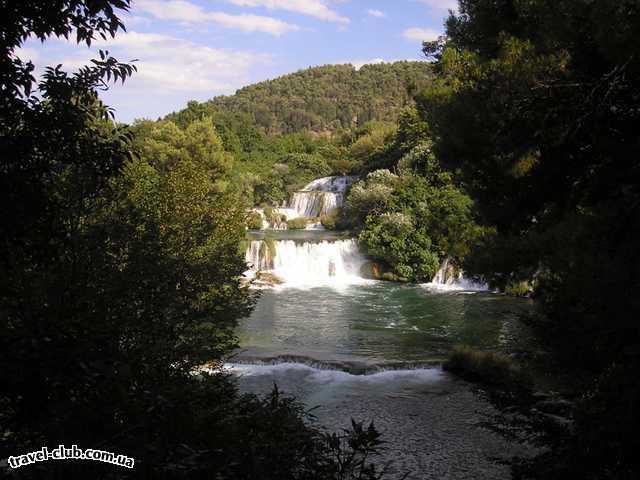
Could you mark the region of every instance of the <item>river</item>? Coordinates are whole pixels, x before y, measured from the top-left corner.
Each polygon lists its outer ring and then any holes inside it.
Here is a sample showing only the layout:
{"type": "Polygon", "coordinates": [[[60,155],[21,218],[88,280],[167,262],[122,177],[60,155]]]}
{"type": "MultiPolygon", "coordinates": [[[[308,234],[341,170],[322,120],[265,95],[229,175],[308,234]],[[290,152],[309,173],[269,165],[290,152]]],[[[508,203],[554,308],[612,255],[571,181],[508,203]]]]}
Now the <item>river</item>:
{"type": "MultiPolygon", "coordinates": [[[[509,468],[499,462],[515,454],[527,453],[481,425],[495,412],[490,404],[474,393],[473,386],[443,371],[440,364],[455,345],[462,344],[482,349],[517,354],[530,348],[530,335],[517,317],[532,307],[531,301],[494,294],[460,278],[446,284],[436,281],[423,285],[411,285],[363,279],[358,272],[366,260],[359,252],[355,241],[324,232],[284,232],[270,233],[270,240],[261,239],[265,232],[253,234],[247,249],[247,262],[277,276],[284,283],[264,290],[251,316],[240,323],[238,331],[241,347],[226,365],[237,377],[241,391],[267,393],[276,383],[282,391],[293,395],[314,410],[318,423],[331,430],[338,430],[349,425],[351,418],[366,422],[373,421],[387,443],[382,461],[393,460],[390,479],[408,472],[410,479],[510,479],[509,468]]],[[[310,207],[304,204],[299,209],[308,211],[310,207]]],[[[299,194],[295,202],[303,203],[299,194]]]]}

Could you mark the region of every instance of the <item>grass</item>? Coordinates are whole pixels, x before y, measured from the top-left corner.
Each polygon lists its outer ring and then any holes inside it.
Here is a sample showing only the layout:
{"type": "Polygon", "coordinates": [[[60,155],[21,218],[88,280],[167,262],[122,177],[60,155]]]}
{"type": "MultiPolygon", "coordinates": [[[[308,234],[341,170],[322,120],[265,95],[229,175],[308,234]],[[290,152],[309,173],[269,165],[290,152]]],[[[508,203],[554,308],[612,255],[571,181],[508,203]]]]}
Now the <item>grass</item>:
{"type": "Polygon", "coordinates": [[[457,346],[443,365],[443,369],[459,376],[469,381],[505,391],[520,392],[530,391],[532,384],[532,379],[526,372],[509,357],[498,353],[479,351],[467,346],[457,346]]]}

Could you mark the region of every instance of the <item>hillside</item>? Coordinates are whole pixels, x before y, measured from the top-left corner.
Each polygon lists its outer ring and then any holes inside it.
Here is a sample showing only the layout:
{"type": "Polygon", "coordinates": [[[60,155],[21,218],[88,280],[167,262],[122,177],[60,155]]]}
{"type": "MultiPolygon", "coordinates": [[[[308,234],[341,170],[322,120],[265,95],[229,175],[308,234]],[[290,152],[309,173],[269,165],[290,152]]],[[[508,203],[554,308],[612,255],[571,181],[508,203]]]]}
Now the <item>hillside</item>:
{"type": "MultiPolygon", "coordinates": [[[[242,88],[234,95],[216,97],[199,105],[196,110],[248,115],[251,121],[269,134],[284,134],[307,130],[320,134],[328,134],[361,126],[367,122],[377,120],[394,121],[402,107],[407,104],[414,93],[426,85],[431,74],[431,67],[429,63],[401,61],[393,63],[366,65],[357,70],[351,65],[330,65],[311,68],[242,88]]],[[[168,116],[176,121],[187,112],[183,111],[168,116]]],[[[191,101],[191,111],[196,107],[191,101]]]]}

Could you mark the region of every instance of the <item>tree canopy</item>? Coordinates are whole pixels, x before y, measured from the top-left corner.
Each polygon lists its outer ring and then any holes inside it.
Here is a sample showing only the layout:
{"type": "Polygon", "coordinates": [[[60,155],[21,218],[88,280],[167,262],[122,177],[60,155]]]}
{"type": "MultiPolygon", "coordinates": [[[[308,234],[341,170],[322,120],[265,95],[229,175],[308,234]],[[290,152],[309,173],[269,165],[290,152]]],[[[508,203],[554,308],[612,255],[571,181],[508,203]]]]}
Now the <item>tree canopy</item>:
{"type": "Polygon", "coordinates": [[[542,458],[527,474],[537,478],[631,478],[638,474],[637,449],[638,414],[631,406],[639,403],[638,388],[624,379],[638,376],[640,333],[638,321],[639,306],[635,292],[640,285],[640,257],[637,247],[640,230],[640,144],[638,140],[640,85],[640,7],[636,0],[565,0],[559,1],[461,0],[459,10],[447,19],[447,39],[425,44],[425,53],[436,59],[437,79],[418,97],[418,109],[433,133],[436,153],[444,166],[455,172],[477,202],[482,221],[496,228],[467,259],[466,270],[503,287],[512,281],[533,280],[544,313],[534,321],[566,364],[589,371],[585,397],[581,404],[576,435],[553,455],[542,458]]]}
{"type": "Polygon", "coordinates": [[[180,118],[188,118],[205,113],[222,112],[226,114],[245,114],[252,124],[269,134],[282,134],[298,132],[306,130],[319,135],[331,135],[344,130],[352,130],[372,121],[393,121],[407,104],[411,103],[414,92],[428,83],[431,76],[431,66],[426,62],[402,62],[366,65],[358,69],[350,65],[329,65],[311,68],[243,88],[237,91],[235,95],[217,97],[205,103],[190,102],[188,109],[172,114],[180,118]]]}

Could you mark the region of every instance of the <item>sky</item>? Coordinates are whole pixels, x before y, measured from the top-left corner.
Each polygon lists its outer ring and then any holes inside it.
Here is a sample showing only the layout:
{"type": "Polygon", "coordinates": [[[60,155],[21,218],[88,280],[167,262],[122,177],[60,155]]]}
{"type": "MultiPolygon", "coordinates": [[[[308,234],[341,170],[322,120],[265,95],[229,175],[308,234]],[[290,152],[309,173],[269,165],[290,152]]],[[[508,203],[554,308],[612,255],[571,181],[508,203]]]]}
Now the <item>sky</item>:
{"type": "Polygon", "coordinates": [[[184,107],[189,100],[203,101],[218,95],[232,94],[241,87],[317,65],[350,63],[358,68],[364,64],[405,60],[421,60],[421,41],[434,39],[441,34],[448,9],[455,9],[458,0],[132,0],[132,9],[122,16],[127,31],[118,33],[114,39],[94,42],[91,48],[67,40],[49,39],[43,44],[33,39],[28,39],[17,54],[24,60],[31,59],[39,72],[44,66],[61,64],[71,72],[96,57],[99,49],[107,50],[120,61],[136,60],[138,72],[123,85],[119,84],[102,94],[104,101],[116,109],[116,119],[127,123],[139,118],[155,119],[184,107]]]}

